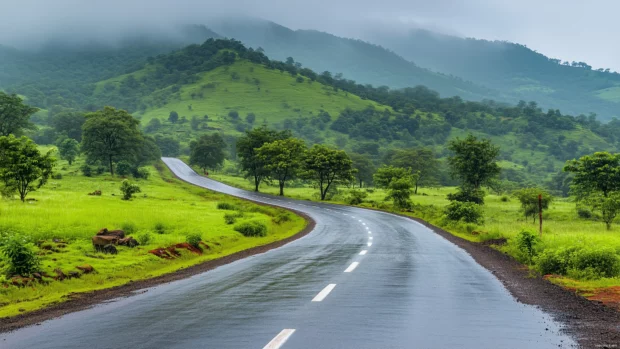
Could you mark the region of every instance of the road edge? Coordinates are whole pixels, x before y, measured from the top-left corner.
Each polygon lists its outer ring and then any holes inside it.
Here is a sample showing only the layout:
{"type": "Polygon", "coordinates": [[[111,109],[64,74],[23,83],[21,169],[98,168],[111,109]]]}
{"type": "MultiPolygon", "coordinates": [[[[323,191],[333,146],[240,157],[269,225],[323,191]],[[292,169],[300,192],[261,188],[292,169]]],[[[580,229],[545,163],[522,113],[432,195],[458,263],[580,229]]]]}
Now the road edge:
{"type": "MultiPolygon", "coordinates": [[[[304,213],[296,210],[237,197],[241,200],[249,201],[258,205],[274,207],[290,211],[302,217],[306,222],[304,229],[286,238],[263,245],[253,247],[212,260],[186,267],[170,273],[147,279],[130,282],[126,284],[109,288],[76,294],[69,300],[44,308],[27,313],[0,319],[0,334],[13,331],[22,328],[34,325],[75,312],[87,309],[109,300],[131,296],[138,291],[164,284],[188,278],[195,275],[200,274],[254,255],[261,254],[280,247],[306,236],[315,228],[316,223],[311,217],[304,213]]],[[[188,182],[178,177],[171,171],[177,179],[205,190],[210,190],[188,182]]]]}

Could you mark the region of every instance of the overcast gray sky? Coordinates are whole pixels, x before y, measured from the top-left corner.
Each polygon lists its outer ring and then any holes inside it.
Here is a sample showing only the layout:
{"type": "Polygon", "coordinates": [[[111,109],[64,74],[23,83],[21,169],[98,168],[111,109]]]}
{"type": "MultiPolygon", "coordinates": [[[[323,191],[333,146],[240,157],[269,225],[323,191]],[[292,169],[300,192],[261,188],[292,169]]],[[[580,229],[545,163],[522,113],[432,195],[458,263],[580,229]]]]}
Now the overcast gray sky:
{"type": "Polygon", "coordinates": [[[585,61],[597,68],[602,67],[620,70],[620,46],[617,39],[620,29],[615,25],[620,8],[620,2],[615,0],[423,0],[203,0],[21,0],[3,4],[0,14],[0,43],[15,45],[26,42],[37,41],[58,31],[101,36],[120,32],[135,27],[187,22],[207,24],[209,17],[227,14],[240,14],[264,18],[295,29],[317,29],[343,36],[362,38],[365,31],[378,27],[400,30],[416,27],[424,27],[451,34],[470,37],[505,40],[521,43],[546,55],[565,60],[585,61]]]}

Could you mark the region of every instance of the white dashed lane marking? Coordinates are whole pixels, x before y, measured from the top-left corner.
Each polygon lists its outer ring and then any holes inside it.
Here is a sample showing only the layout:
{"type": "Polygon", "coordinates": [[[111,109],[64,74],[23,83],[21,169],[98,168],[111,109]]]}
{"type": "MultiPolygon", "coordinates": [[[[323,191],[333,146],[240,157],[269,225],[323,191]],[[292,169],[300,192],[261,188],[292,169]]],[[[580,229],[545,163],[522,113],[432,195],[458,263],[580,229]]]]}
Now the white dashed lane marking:
{"type": "Polygon", "coordinates": [[[312,299],[312,302],[320,302],[324,300],[327,296],[336,286],[336,284],[330,284],[327,286],[312,299]]]}
{"type": "Polygon", "coordinates": [[[283,329],[280,333],[267,344],[263,349],[277,349],[281,347],[289,338],[295,331],[295,329],[283,329]]]}
{"type": "Polygon", "coordinates": [[[349,273],[353,271],[359,264],[359,262],[354,262],[343,272],[348,273],[349,273]]]}
{"type": "Polygon", "coordinates": [[[363,250],[358,254],[361,255],[366,255],[367,251],[368,250],[363,250]]]}
{"type": "Polygon", "coordinates": [[[369,242],[367,244],[368,247],[372,246],[372,244],[373,243],[369,242]]]}

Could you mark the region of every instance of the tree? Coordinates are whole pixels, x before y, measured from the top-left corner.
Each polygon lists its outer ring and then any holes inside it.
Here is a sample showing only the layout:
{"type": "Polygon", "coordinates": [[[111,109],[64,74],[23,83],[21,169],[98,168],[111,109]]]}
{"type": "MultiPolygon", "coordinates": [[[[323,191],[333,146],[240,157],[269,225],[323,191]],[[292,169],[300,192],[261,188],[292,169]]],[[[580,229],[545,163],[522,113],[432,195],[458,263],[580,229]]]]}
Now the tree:
{"type": "Polygon", "coordinates": [[[78,112],[74,111],[64,111],[54,115],[51,119],[51,123],[57,133],[64,134],[68,137],[76,140],[80,143],[82,136],[82,127],[85,121],[85,117],[83,113],[78,112]]]}
{"type": "Polygon", "coordinates": [[[269,176],[279,182],[280,196],[284,196],[284,188],[286,181],[294,178],[301,167],[301,163],[306,150],[305,144],[303,140],[295,138],[289,138],[282,140],[278,140],[265,144],[256,150],[258,157],[265,163],[265,167],[269,173],[269,176]]]}
{"type": "Polygon", "coordinates": [[[136,184],[132,184],[129,180],[126,179],[122,181],[120,189],[123,194],[123,200],[129,200],[132,198],[133,194],[140,193],[141,191],[140,187],[136,184]]]}
{"type": "Polygon", "coordinates": [[[15,94],[9,95],[1,91],[0,92],[0,136],[6,136],[13,134],[17,136],[21,135],[23,129],[35,129],[35,126],[29,120],[32,115],[36,113],[39,109],[24,104],[21,98],[15,94]]]}
{"type": "Polygon", "coordinates": [[[27,195],[31,192],[36,190],[46,184],[53,171],[55,160],[52,156],[53,149],[44,154],[40,153],[35,143],[26,137],[17,138],[12,135],[0,137],[0,180],[4,183],[5,191],[11,193],[16,191],[19,193],[21,201],[24,202],[27,195]]]}
{"type": "Polygon", "coordinates": [[[439,162],[436,158],[434,152],[431,149],[421,148],[417,149],[399,150],[394,153],[391,158],[391,162],[394,166],[411,169],[414,188],[414,194],[418,194],[418,187],[424,185],[432,185],[437,183],[437,178],[439,170],[439,162]]]}
{"type": "Polygon", "coordinates": [[[591,155],[586,155],[576,160],[568,161],[563,170],[574,174],[571,189],[571,193],[576,196],[578,202],[585,204],[594,210],[600,211],[603,220],[606,224],[607,229],[610,230],[612,222],[620,211],[620,154],[611,154],[607,152],[597,152],[591,155]]]}
{"type": "Polygon", "coordinates": [[[405,179],[413,183],[413,181],[410,169],[385,165],[379,168],[373,176],[374,181],[375,185],[379,188],[389,188],[390,184],[394,181],[405,179]]]}
{"type": "Polygon", "coordinates": [[[412,204],[410,198],[412,191],[412,185],[411,181],[407,178],[400,178],[390,182],[389,187],[388,194],[386,199],[392,199],[394,207],[399,210],[407,210],[411,209],[412,204]]]}
{"type": "Polygon", "coordinates": [[[169,115],[168,120],[172,123],[177,123],[178,119],[179,121],[179,116],[177,112],[175,111],[171,111],[169,115]]]}
{"type": "Polygon", "coordinates": [[[538,188],[524,188],[514,192],[513,195],[520,201],[521,205],[521,210],[525,217],[532,217],[535,223],[537,217],[539,213],[539,201],[538,196],[542,194],[542,201],[541,199],[542,206],[542,210],[548,209],[550,204],[553,200],[553,197],[546,190],[538,188]]]}
{"type": "Polygon", "coordinates": [[[179,155],[180,151],[180,142],[172,137],[166,136],[157,135],[155,138],[155,142],[161,151],[162,155],[168,157],[175,157],[179,155]]]}
{"type": "Polygon", "coordinates": [[[57,145],[61,159],[68,161],[69,165],[71,165],[75,159],[79,154],[79,142],[72,138],[61,138],[60,142],[57,145]]]}
{"type": "Polygon", "coordinates": [[[105,107],[104,109],[86,115],[86,121],[83,126],[82,150],[87,156],[89,161],[101,161],[108,164],[110,173],[113,177],[114,173],[113,163],[122,160],[135,160],[138,154],[142,149],[142,144],[144,140],[138,128],[139,122],[127,112],[123,110],[118,110],[112,107],[105,107]]]}
{"type": "Polygon", "coordinates": [[[352,153],[354,154],[350,154],[350,157],[353,162],[353,168],[357,171],[355,175],[360,188],[362,188],[364,183],[367,185],[372,182],[373,178],[373,174],[375,171],[375,166],[367,155],[352,153]]]}
{"type": "Polygon", "coordinates": [[[315,144],[307,153],[303,162],[304,178],[315,181],[319,186],[321,200],[325,200],[327,192],[334,183],[348,183],[354,179],[354,171],[351,160],[344,151],[335,149],[322,145],[315,144]]]}
{"type": "Polygon", "coordinates": [[[256,119],[256,115],[255,114],[251,112],[252,113],[248,113],[246,117],[246,122],[251,125],[254,124],[254,123],[256,119]]]}
{"type": "Polygon", "coordinates": [[[153,133],[160,129],[161,127],[161,122],[158,118],[155,118],[151,119],[145,128],[145,132],[149,133],[153,133]]]}
{"type": "Polygon", "coordinates": [[[208,168],[212,169],[222,165],[225,158],[225,151],[226,145],[222,137],[218,133],[210,135],[202,135],[199,140],[190,144],[190,164],[198,166],[204,171],[208,168]]]}
{"type": "Polygon", "coordinates": [[[245,132],[245,135],[239,138],[236,145],[237,149],[237,154],[240,159],[240,164],[247,177],[253,178],[255,186],[255,191],[258,192],[260,183],[269,175],[269,171],[266,167],[265,161],[259,157],[256,150],[265,144],[273,142],[277,140],[283,140],[291,137],[290,131],[277,131],[268,129],[265,125],[245,132]]]}
{"type": "Polygon", "coordinates": [[[497,159],[499,155],[499,147],[495,146],[488,140],[479,140],[474,136],[470,134],[463,140],[457,138],[449,142],[448,149],[454,153],[447,159],[450,166],[453,178],[460,179],[462,187],[471,187],[474,191],[478,191],[482,185],[497,177],[500,173],[500,168],[497,163],[497,159]]]}
{"type": "Polygon", "coordinates": [[[197,116],[192,116],[191,120],[190,121],[190,125],[192,130],[198,130],[200,125],[200,122],[197,116]]]}

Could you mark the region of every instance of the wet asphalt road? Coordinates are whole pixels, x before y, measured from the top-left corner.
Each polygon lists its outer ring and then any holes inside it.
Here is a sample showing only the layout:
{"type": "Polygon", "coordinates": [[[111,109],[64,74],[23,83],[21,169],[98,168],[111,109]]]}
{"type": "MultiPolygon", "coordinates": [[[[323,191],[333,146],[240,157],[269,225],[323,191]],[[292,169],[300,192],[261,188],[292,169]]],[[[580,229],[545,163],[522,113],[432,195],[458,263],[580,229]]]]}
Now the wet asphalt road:
{"type": "Polygon", "coordinates": [[[165,157],[165,162],[177,176],[191,183],[220,192],[305,212],[316,221],[316,228],[310,234],[283,247],[233,263],[187,279],[156,287],[134,296],[117,300],[11,333],[0,335],[0,348],[264,348],[273,340],[272,347],[277,348],[276,340],[287,339],[281,348],[549,348],[568,347],[574,343],[548,315],[533,307],[518,303],[491,273],[477,264],[467,253],[416,222],[390,214],[354,208],[274,197],[233,188],[200,176],[179,160],[165,157]]]}

